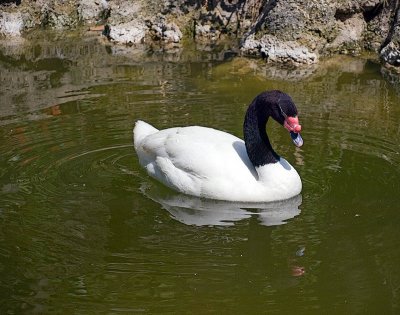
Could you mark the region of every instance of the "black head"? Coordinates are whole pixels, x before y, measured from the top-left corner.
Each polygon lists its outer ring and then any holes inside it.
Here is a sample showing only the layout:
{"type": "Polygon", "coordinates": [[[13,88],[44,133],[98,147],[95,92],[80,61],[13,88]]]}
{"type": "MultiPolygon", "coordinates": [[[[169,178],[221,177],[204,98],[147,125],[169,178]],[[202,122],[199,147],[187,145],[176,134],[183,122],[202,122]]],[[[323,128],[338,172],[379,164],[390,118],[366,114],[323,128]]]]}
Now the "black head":
{"type": "Polygon", "coordinates": [[[269,117],[271,117],[286,128],[289,132],[293,143],[298,147],[303,146],[303,141],[300,135],[301,127],[299,123],[297,108],[289,95],[277,90],[263,92],[258,95],[249,106],[246,113],[243,127],[245,144],[248,155],[251,161],[255,167],[278,162],[280,159],[279,155],[275,153],[268,138],[265,127],[269,117]]]}
{"type": "Polygon", "coordinates": [[[271,114],[270,112],[271,117],[275,119],[279,123],[283,126],[285,121],[289,117],[297,117],[298,113],[296,106],[289,95],[280,91],[271,91],[271,96],[275,99],[271,103],[271,114]]]}
{"type": "Polygon", "coordinates": [[[255,100],[260,114],[262,115],[266,115],[272,118],[282,125],[288,117],[297,117],[298,113],[296,106],[290,96],[287,94],[278,90],[273,90],[264,92],[258,95],[255,100]]]}

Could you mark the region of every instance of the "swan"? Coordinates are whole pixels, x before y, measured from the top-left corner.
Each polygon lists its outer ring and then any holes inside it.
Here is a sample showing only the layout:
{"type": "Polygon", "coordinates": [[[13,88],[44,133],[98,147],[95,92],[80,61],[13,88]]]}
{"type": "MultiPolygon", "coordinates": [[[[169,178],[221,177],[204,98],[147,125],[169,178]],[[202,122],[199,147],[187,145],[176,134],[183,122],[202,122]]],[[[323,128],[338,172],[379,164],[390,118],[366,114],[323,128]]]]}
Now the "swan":
{"type": "Polygon", "coordinates": [[[297,108],[289,95],[277,90],[263,92],[254,98],[246,111],[243,127],[244,141],[237,137],[228,133],[211,128],[198,126],[178,127],[159,130],[144,121],[138,120],[133,129],[133,142],[140,164],[147,172],[151,176],[174,190],[185,194],[203,198],[239,202],[266,202],[284,200],[300,194],[302,187],[302,182],[296,170],[273,150],[266,132],[266,125],[270,116],[290,132],[293,143],[299,147],[304,143],[300,135],[301,127],[299,123],[297,108]]]}

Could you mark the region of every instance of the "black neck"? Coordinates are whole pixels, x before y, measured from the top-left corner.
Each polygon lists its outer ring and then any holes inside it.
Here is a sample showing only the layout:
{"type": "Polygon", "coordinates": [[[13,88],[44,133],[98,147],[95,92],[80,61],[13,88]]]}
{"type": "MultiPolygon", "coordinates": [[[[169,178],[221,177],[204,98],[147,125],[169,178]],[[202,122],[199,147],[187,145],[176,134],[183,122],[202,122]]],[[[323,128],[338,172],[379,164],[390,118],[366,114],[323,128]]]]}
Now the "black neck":
{"type": "Polygon", "coordinates": [[[272,111],[270,104],[260,97],[256,97],[248,108],[245,118],[243,127],[244,133],[244,137],[247,153],[253,165],[256,167],[278,162],[280,158],[278,154],[273,150],[266,132],[266,126],[268,119],[271,115],[272,111]]]}

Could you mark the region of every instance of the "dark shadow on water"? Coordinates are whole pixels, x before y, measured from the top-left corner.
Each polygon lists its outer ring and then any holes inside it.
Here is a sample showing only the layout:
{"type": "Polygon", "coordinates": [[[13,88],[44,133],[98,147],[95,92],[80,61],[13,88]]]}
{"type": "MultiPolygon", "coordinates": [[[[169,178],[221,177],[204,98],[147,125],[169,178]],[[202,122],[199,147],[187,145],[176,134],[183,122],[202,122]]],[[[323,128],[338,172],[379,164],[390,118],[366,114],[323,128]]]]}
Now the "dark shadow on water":
{"type": "Polygon", "coordinates": [[[287,221],[299,215],[301,211],[299,208],[302,202],[302,196],[300,195],[287,200],[265,203],[254,203],[232,202],[200,198],[175,192],[163,187],[157,183],[149,182],[144,182],[140,188],[141,192],[147,197],[158,203],[170,213],[171,217],[180,222],[187,225],[204,226],[229,226],[240,220],[249,219],[253,217],[257,219],[260,225],[271,226],[286,224],[287,221]]]}

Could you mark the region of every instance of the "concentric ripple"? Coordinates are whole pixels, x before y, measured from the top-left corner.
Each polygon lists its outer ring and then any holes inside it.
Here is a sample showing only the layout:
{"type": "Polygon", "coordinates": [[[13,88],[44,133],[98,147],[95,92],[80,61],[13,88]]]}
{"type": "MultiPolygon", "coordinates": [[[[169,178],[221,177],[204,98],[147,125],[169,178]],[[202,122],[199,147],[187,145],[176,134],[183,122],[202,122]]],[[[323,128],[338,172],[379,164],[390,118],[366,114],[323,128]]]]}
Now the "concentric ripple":
{"type": "MultiPolygon", "coordinates": [[[[2,151],[1,163],[8,166],[0,174],[0,193],[3,207],[24,207],[28,205],[36,204],[49,214],[48,208],[52,214],[58,216],[60,211],[74,211],[78,209],[87,208],[101,209],[105,207],[108,199],[113,198],[113,192],[117,195],[122,192],[132,192],[135,188],[135,172],[133,168],[134,156],[133,145],[128,141],[124,142],[120,140],[123,136],[114,133],[110,135],[98,133],[90,136],[84,129],[80,135],[78,129],[68,123],[76,124],[79,117],[72,118],[67,117],[67,121],[57,118],[50,121],[40,121],[16,127],[13,125],[6,131],[0,146],[2,151]],[[108,136],[118,140],[115,144],[103,142],[108,136]]],[[[36,216],[42,216],[37,211],[36,216]]],[[[8,211],[4,213],[9,215],[8,211]]]]}

